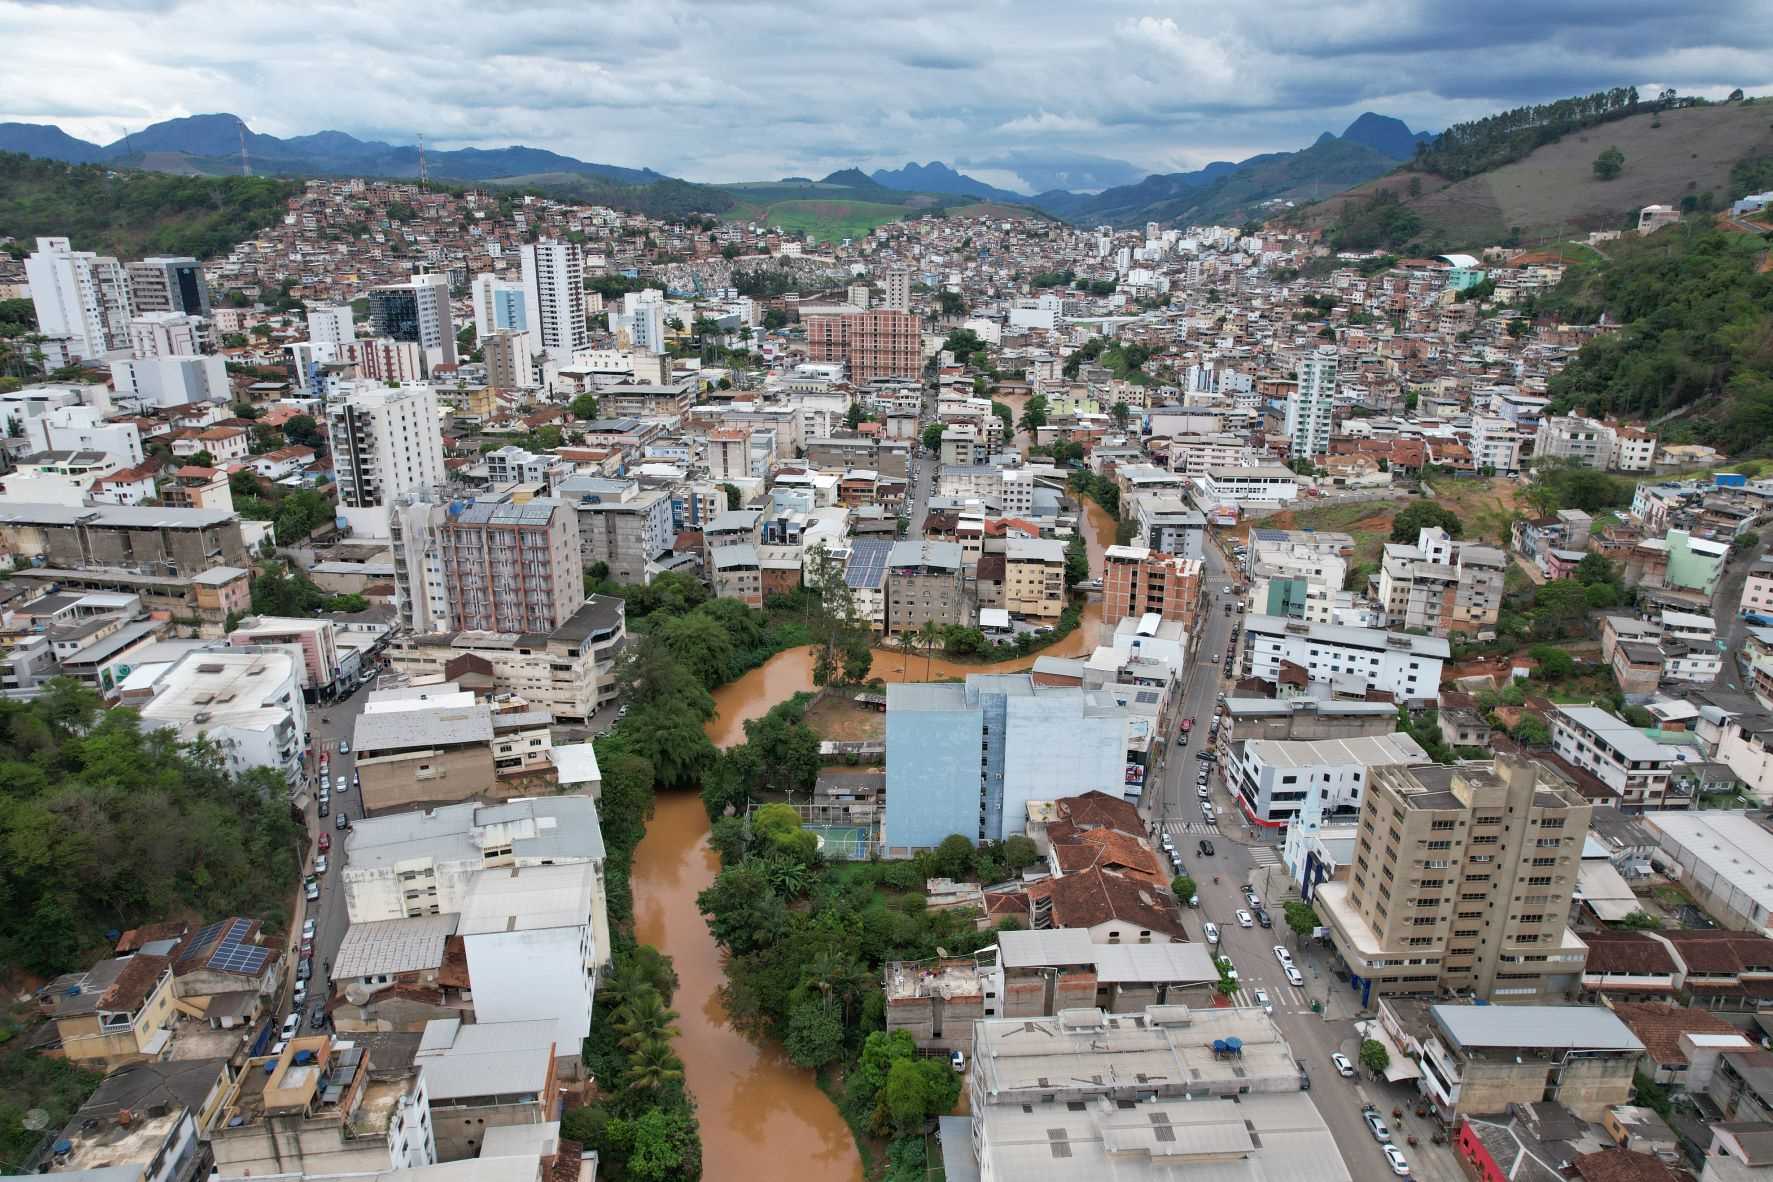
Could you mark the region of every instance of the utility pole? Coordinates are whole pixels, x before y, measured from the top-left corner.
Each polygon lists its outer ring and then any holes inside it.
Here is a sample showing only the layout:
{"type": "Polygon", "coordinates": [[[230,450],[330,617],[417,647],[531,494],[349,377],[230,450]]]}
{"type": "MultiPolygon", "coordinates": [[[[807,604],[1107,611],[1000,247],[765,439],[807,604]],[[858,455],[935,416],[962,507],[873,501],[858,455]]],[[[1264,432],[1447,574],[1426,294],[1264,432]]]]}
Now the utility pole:
{"type": "Polygon", "coordinates": [[[247,144],[245,137],[246,129],[244,122],[240,120],[237,124],[241,155],[242,175],[246,177],[252,176],[247,144]]]}

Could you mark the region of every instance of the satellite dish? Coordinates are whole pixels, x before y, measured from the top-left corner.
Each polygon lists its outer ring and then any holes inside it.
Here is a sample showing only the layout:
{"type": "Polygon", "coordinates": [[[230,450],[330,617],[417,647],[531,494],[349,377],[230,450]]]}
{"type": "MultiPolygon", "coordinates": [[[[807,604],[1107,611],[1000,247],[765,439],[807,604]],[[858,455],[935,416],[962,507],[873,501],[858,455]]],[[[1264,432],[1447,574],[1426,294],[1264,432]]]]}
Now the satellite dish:
{"type": "Polygon", "coordinates": [[[50,1117],[48,1112],[41,1108],[31,1108],[21,1117],[21,1124],[24,1129],[31,1131],[41,1131],[48,1127],[50,1117]]]}

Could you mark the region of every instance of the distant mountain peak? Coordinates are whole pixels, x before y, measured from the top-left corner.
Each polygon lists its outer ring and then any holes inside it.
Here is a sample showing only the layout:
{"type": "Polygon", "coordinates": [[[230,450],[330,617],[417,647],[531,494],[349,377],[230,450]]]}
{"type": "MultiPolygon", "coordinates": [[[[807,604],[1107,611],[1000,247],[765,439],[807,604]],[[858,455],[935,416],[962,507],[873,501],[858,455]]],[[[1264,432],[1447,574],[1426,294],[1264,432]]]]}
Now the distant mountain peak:
{"type": "Polygon", "coordinates": [[[1412,132],[1406,123],[1396,118],[1365,111],[1345,129],[1340,138],[1363,144],[1393,159],[1408,160],[1414,157],[1416,144],[1422,136],[1412,132]]]}
{"type": "Polygon", "coordinates": [[[876,182],[857,167],[852,167],[835,171],[824,177],[820,183],[853,187],[871,188],[876,186],[876,182]]]}

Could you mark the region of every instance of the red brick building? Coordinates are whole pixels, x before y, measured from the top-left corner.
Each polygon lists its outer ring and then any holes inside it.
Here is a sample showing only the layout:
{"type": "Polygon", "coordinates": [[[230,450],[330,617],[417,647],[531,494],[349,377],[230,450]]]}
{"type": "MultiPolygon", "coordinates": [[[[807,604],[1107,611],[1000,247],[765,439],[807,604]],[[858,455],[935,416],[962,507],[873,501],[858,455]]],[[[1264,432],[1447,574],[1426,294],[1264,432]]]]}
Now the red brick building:
{"type": "Polygon", "coordinates": [[[1117,545],[1107,548],[1104,555],[1103,622],[1111,627],[1124,618],[1156,613],[1163,619],[1181,621],[1187,631],[1194,631],[1203,589],[1203,565],[1201,560],[1185,558],[1142,547],[1117,545]]]}
{"type": "Polygon", "coordinates": [[[911,313],[880,309],[865,312],[834,315],[816,314],[804,319],[811,362],[841,362],[847,364],[850,382],[862,384],[877,378],[916,378],[922,371],[921,332],[919,319],[911,313]]]}

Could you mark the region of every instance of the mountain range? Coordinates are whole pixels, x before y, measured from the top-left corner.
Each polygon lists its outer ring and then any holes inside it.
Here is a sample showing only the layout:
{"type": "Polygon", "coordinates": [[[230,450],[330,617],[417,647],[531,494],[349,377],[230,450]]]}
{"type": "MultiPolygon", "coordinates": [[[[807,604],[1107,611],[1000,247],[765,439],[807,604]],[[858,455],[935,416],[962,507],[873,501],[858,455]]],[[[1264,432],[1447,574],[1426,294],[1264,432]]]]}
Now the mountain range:
{"type": "MultiPolygon", "coordinates": [[[[344,132],[329,130],[286,139],[247,130],[238,115],[217,113],[166,120],[102,146],[69,135],[51,124],[0,123],[0,149],[72,163],[107,163],[166,171],[215,175],[239,172],[243,131],[248,157],[255,170],[295,175],[358,175],[416,177],[421,153],[416,146],[361,140],[344,132]]],[[[471,181],[538,173],[577,173],[631,185],[647,185],[667,178],[654,170],[586,162],[543,149],[513,146],[499,149],[425,150],[424,159],[428,175],[440,179],[471,181]]]]}
{"type": "MultiPolygon", "coordinates": [[[[1399,120],[1367,111],[1337,136],[1326,131],[1313,145],[1294,152],[1266,153],[1235,162],[1218,160],[1192,171],[1149,175],[1139,182],[1090,193],[1054,189],[1031,196],[988,184],[937,160],[867,173],[855,168],[838,170],[818,183],[822,192],[800,195],[876,202],[905,200],[902,194],[927,194],[938,206],[965,199],[1029,205],[1056,217],[1087,224],[1246,220],[1279,203],[1314,200],[1383,175],[1411,156],[1430,133],[1413,131],[1399,120]]],[[[0,150],[73,163],[95,163],[187,174],[230,175],[240,170],[242,143],[254,171],[286,175],[359,175],[408,178],[419,174],[420,148],[359,138],[333,129],[286,139],[249,130],[236,114],[218,113],[167,120],[103,145],[78,139],[50,124],[0,123],[0,150]]],[[[655,170],[588,162],[543,149],[515,145],[498,149],[425,150],[423,157],[429,176],[441,180],[530,183],[619,198],[612,186],[645,188],[649,199],[668,186],[672,205],[721,211],[748,197],[747,186],[706,186],[677,181],[655,170]]]]}

